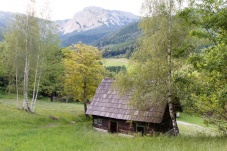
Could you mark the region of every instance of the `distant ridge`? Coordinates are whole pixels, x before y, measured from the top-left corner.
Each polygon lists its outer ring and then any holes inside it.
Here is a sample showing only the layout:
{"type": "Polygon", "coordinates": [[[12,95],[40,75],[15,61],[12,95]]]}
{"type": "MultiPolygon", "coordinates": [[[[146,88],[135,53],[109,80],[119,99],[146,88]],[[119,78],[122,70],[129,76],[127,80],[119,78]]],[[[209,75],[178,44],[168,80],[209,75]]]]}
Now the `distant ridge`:
{"type": "MultiPolygon", "coordinates": [[[[107,10],[99,7],[89,6],[91,7],[87,7],[80,11],[74,14],[74,15],[71,19],[59,20],[55,21],[58,26],[58,31],[60,38],[62,42],[62,47],[70,46],[71,45],[80,42],[82,42],[86,44],[92,44],[97,46],[98,42],[99,44],[99,39],[103,41],[103,37],[110,35],[120,29],[138,21],[139,17],[129,12],[126,12],[114,10],[107,10]]],[[[13,19],[16,14],[17,13],[3,12],[0,11],[0,32],[5,30],[8,22],[13,19]]],[[[0,40],[2,39],[1,32],[0,34],[0,40]]],[[[108,41],[110,40],[112,39],[108,39],[108,41]]]]}
{"type": "Polygon", "coordinates": [[[72,19],[67,20],[63,21],[57,21],[57,22],[59,25],[59,29],[62,34],[66,34],[74,32],[78,32],[90,30],[97,28],[104,27],[110,27],[108,28],[114,27],[127,25],[133,22],[138,21],[138,16],[128,12],[118,11],[112,10],[108,10],[98,7],[91,6],[85,8],[81,11],[77,12],[72,19]]]}

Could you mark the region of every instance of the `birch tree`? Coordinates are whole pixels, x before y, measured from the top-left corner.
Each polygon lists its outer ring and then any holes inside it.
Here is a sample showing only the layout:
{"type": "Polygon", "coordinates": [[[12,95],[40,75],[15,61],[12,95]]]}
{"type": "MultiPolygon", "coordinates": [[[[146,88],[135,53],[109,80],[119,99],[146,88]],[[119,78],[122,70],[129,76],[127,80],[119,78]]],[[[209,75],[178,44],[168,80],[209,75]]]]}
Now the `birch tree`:
{"type": "Polygon", "coordinates": [[[56,33],[57,27],[50,19],[51,19],[49,6],[48,3],[45,3],[40,12],[40,15],[42,19],[39,19],[38,26],[39,26],[38,37],[38,43],[39,45],[37,47],[36,62],[34,74],[33,87],[33,93],[31,103],[31,111],[34,112],[37,99],[39,91],[39,89],[41,81],[42,73],[44,69],[45,64],[47,64],[56,56],[52,56],[48,55],[56,51],[56,53],[59,49],[58,45],[59,45],[60,42],[59,39],[55,33],[56,33]]]}
{"type": "Polygon", "coordinates": [[[116,83],[118,87],[123,93],[132,92],[132,97],[130,103],[133,106],[144,109],[149,108],[150,105],[155,102],[159,103],[162,102],[167,102],[169,109],[170,116],[172,121],[173,129],[173,135],[177,135],[179,131],[176,120],[175,113],[173,106],[173,102],[175,97],[173,81],[172,80],[172,72],[177,69],[176,62],[172,60],[172,54],[180,48],[185,38],[188,34],[188,30],[183,26],[181,26],[180,21],[175,15],[179,9],[178,7],[181,3],[177,1],[171,0],[145,0],[142,6],[143,13],[146,17],[140,22],[139,26],[142,30],[142,36],[139,38],[137,50],[133,53],[131,66],[127,73],[122,73],[119,75],[117,77],[116,83]]]}
{"type": "MultiPolygon", "coordinates": [[[[7,43],[9,50],[9,54],[15,58],[13,63],[11,62],[14,65],[19,65],[23,67],[23,92],[24,98],[22,107],[24,110],[34,112],[35,108],[36,101],[38,96],[40,82],[42,73],[42,69],[44,64],[48,59],[45,54],[46,54],[50,51],[54,51],[53,48],[58,48],[59,42],[58,38],[55,33],[55,27],[50,20],[49,13],[48,9],[46,7],[41,11],[41,15],[42,19],[38,18],[36,13],[35,2],[34,0],[30,0],[27,6],[27,10],[25,15],[21,14],[17,15],[14,23],[12,27],[6,35],[7,35],[5,39],[7,43]],[[29,104],[29,100],[28,96],[31,92],[32,96],[30,106],[29,104]],[[20,59],[18,58],[20,54],[20,59]]],[[[22,74],[22,70],[16,67],[15,73],[16,75],[16,81],[18,81],[18,73],[22,74]]],[[[8,57],[8,62],[10,63],[12,57],[8,57]]]]}

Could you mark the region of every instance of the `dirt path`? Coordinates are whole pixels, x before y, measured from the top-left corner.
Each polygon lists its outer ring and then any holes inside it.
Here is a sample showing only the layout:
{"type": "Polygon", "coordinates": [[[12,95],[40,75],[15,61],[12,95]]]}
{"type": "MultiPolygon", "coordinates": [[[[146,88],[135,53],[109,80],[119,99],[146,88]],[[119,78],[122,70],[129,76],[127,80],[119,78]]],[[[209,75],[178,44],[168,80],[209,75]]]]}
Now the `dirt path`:
{"type": "Polygon", "coordinates": [[[185,122],[181,121],[177,121],[178,124],[181,125],[190,126],[192,127],[187,130],[188,131],[183,131],[186,132],[187,136],[189,133],[190,135],[193,134],[203,134],[212,136],[216,136],[217,134],[217,133],[214,129],[203,126],[198,125],[185,122]]]}
{"type": "Polygon", "coordinates": [[[194,124],[189,123],[181,121],[177,121],[178,124],[181,124],[195,127],[199,128],[206,129],[205,127],[194,124]]]}

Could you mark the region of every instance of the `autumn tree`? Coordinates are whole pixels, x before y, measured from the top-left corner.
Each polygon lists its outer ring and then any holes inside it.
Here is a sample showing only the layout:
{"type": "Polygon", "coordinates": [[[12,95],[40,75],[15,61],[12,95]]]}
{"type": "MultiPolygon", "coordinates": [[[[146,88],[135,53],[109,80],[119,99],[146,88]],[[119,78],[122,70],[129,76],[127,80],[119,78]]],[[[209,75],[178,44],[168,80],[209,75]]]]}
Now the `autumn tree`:
{"type": "Polygon", "coordinates": [[[93,96],[97,88],[104,76],[104,73],[105,69],[99,62],[101,58],[101,54],[98,50],[98,49],[92,46],[88,46],[84,44],[80,43],[77,44],[63,49],[64,59],[64,66],[65,70],[64,81],[64,90],[67,95],[70,95],[84,103],[84,111],[86,114],[88,100],[93,96]]]}

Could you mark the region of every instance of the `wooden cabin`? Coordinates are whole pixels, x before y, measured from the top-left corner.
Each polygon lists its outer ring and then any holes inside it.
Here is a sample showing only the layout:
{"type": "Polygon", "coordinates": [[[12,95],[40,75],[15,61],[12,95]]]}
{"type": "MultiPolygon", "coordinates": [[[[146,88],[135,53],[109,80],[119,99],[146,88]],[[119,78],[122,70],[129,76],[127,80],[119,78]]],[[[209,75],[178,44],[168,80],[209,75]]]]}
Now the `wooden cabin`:
{"type": "Polygon", "coordinates": [[[133,108],[128,105],[128,101],[130,101],[130,95],[122,96],[118,95],[117,90],[112,90],[111,86],[114,80],[108,79],[104,79],[99,86],[96,91],[96,93],[89,106],[86,114],[92,115],[93,119],[93,126],[95,129],[114,133],[114,132],[121,133],[130,134],[138,132],[144,134],[148,134],[152,135],[152,134],[161,132],[164,133],[171,130],[173,128],[171,120],[167,103],[157,104],[159,103],[154,103],[149,109],[145,110],[138,110],[133,108]]]}

